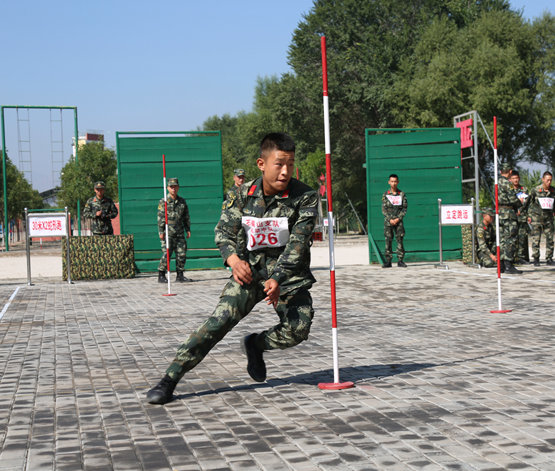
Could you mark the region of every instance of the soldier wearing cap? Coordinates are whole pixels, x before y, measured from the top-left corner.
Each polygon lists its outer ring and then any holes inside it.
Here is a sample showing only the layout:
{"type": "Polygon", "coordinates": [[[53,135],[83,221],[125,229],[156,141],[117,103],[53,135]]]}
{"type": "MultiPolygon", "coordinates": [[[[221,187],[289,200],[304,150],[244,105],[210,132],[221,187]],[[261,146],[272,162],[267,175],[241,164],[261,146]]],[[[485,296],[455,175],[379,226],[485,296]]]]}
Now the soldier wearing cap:
{"type": "Polygon", "coordinates": [[[516,193],[518,198],[524,198],[523,206],[517,210],[517,220],[518,224],[517,235],[517,255],[514,262],[523,265],[529,264],[529,248],[528,237],[530,230],[527,220],[527,213],[530,200],[529,197],[530,192],[526,187],[520,184],[520,177],[519,172],[513,169],[511,175],[510,180],[516,193]]]}
{"type": "Polygon", "coordinates": [[[169,247],[166,252],[165,223],[166,225],[165,212],[165,204],[164,199],[161,199],[158,206],[158,221],[157,219],[163,254],[158,267],[159,275],[158,281],[161,283],[167,283],[167,279],[165,275],[167,268],[167,256],[169,251],[169,259],[175,250],[176,258],[176,282],[186,282],[193,281],[183,276],[186,259],[187,243],[185,237],[185,231],[187,234],[187,239],[191,237],[190,226],[190,220],[188,207],[184,198],[178,196],[179,186],[178,178],[169,178],[167,187],[169,194],[169,198],[167,198],[168,234],[169,247]]]}
{"type": "Polygon", "coordinates": [[[542,184],[532,189],[529,200],[528,211],[528,221],[532,226],[532,242],[534,266],[540,266],[540,242],[542,232],[545,236],[546,244],[546,265],[551,266],[555,266],[555,262],[553,261],[554,247],[553,235],[554,233],[554,212],[555,188],[551,185],[553,178],[552,174],[547,170],[542,177],[542,184]]]}
{"type": "Polygon", "coordinates": [[[83,211],[83,217],[92,219],[91,228],[94,235],[113,235],[113,229],[111,219],[117,218],[118,211],[112,199],[104,196],[105,188],[104,182],[99,181],[94,184],[94,189],[96,196],[89,199],[87,202],[83,211]]]}
{"type": "Polygon", "coordinates": [[[483,267],[490,268],[495,267],[497,263],[496,250],[496,237],[494,225],[492,224],[495,214],[491,208],[482,208],[483,220],[483,224],[476,226],[476,253],[478,261],[483,267]]]}
{"type": "Polygon", "coordinates": [[[236,191],[244,184],[245,180],[245,173],[243,169],[234,169],[234,184],[229,190],[226,196],[226,200],[224,202],[222,206],[222,210],[224,210],[226,206],[227,202],[228,202],[236,198],[236,191]]]}
{"type": "Polygon", "coordinates": [[[513,264],[517,257],[518,237],[518,225],[517,212],[523,205],[524,197],[518,197],[509,179],[511,175],[512,168],[511,164],[506,163],[501,166],[501,176],[498,183],[498,204],[501,260],[502,268],[504,264],[506,273],[513,274],[522,274],[523,272],[517,269],[513,264]]]}

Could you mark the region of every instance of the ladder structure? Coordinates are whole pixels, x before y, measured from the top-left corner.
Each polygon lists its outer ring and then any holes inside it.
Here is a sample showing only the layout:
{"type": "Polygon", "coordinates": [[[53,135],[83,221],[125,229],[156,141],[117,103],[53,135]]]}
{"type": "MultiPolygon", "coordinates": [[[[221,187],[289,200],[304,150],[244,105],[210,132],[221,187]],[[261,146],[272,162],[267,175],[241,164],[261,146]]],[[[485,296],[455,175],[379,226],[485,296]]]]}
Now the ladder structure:
{"type": "Polygon", "coordinates": [[[28,182],[32,185],[32,170],[31,147],[30,122],[29,115],[29,109],[27,108],[22,111],[23,116],[20,116],[20,109],[16,107],[18,142],[18,155],[19,169],[24,175],[28,182]]]}
{"type": "Polygon", "coordinates": [[[54,187],[61,185],[61,173],[64,163],[63,140],[63,132],[62,109],[59,109],[59,119],[55,119],[52,114],[53,109],[50,109],[50,126],[51,148],[52,174],[52,179],[54,187]]]}

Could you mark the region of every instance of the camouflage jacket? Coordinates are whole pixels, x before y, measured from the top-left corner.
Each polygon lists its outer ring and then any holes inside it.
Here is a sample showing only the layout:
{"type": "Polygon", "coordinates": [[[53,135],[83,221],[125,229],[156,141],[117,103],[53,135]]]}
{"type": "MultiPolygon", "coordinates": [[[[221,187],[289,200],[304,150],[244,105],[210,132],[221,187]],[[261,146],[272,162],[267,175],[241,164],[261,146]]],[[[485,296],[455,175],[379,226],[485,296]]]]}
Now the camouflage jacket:
{"type": "MultiPolygon", "coordinates": [[[[186,232],[190,232],[190,219],[188,207],[184,198],[178,196],[175,200],[168,195],[167,201],[168,223],[168,236],[182,235],[186,232]]],[[[161,199],[158,206],[158,211],[157,222],[159,230],[159,234],[165,234],[165,208],[164,199],[161,199]]]]}
{"type": "Polygon", "coordinates": [[[239,188],[235,183],[228,191],[226,195],[226,198],[222,206],[222,210],[224,210],[227,202],[231,197],[232,194],[236,194],[237,190],[239,190],[239,188]]]}
{"type": "Polygon", "coordinates": [[[262,176],[255,180],[241,186],[236,193],[236,196],[227,202],[215,230],[215,240],[225,264],[230,255],[237,255],[249,263],[254,273],[265,279],[271,278],[278,282],[282,294],[303,287],[310,287],[316,281],[310,270],[310,239],[318,213],[317,208],[317,194],[315,190],[295,179],[291,179],[286,190],[271,197],[264,196],[262,185],[262,176]],[[273,218],[286,217],[290,236],[287,244],[281,247],[271,247],[250,251],[240,248],[239,237],[240,232],[246,237],[242,224],[242,216],[249,216],[259,218],[273,218]]]}
{"type": "Polygon", "coordinates": [[[504,219],[510,219],[516,221],[517,219],[516,212],[522,205],[521,201],[517,197],[514,187],[506,177],[500,176],[498,183],[498,190],[499,218],[504,219]]]}
{"type": "Polygon", "coordinates": [[[552,210],[542,208],[540,203],[539,198],[555,198],[555,189],[551,185],[547,192],[543,187],[543,185],[539,185],[531,190],[529,198],[528,209],[528,217],[532,217],[532,222],[541,224],[550,218],[553,219],[554,215],[554,211],[552,210]]]}
{"type": "MultiPolygon", "coordinates": [[[[237,242],[237,253],[243,260],[246,253],[247,241],[246,234],[244,230],[239,232],[237,242]]],[[[229,201],[234,201],[237,197],[237,191],[241,188],[234,184],[230,189],[227,194],[225,199],[222,205],[222,211],[225,210],[229,201]]]]}
{"type": "Polygon", "coordinates": [[[111,220],[117,217],[118,211],[112,199],[105,197],[100,201],[96,196],[88,199],[83,211],[83,217],[93,219],[92,224],[92,230],[94,235],[101,235],[113,233],[113,230],[111,220]],[[95,215],[99,211],[104,211],[104,217],[95,215]]]}
{"type": "Polygon", "coordinates": [[[400,219],[399,226],[403,224],[403,219],[407,212],[407,199],[405,193],[398,188],[396,194],[389,190],[383,193],[382,200],[382,213],[384,217],[384,226],[391,226],[390,220],[398,218],[400,219]],[[401,197],[401,205],[393,205],[387,196],[398,196],[399,194],[401,197]]]}
{"type": "Polygon", "coordinates": [[[513,185],[513,188],[518,198],[518,194],[521,193],[528,195],[528,196],[522,205],[517,211],[519,211],[520,215],[517,214],[517,217],[519,224],[523,224],[527,223],[527,214],[529,206],[530,200],[530,193],[526,187],[519,185],[519,187],[515,189],[513,185]]]}
{"type": "Polygon", "coordinates": [[[477,252],[486,257],[493,255],[493,251],[496,251],[496,237],[495,228],[493,224],[487,226],[482,223],[476,227],[476,244],[477,252]]]}

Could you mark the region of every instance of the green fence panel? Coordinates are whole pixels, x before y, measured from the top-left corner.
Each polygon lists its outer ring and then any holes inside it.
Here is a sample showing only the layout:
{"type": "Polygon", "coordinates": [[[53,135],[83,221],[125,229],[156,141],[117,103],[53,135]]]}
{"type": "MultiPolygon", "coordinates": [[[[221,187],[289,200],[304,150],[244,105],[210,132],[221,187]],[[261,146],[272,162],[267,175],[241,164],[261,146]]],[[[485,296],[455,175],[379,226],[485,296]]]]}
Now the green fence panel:
{"type": "MultiPolygon", "coordinates": [[[[134,234],[135,265],[138,272],[150,272],[157,271],[159,261],[162,255],[157,225],[158,204],[164,193],[162,155],[166,156],[166,170],[167,178],[178,177],[180,185],[179,195],[186,199],[191,219],[191,238],[187,240],[188,248],[186,270],[199,269],[223,268],[223,263],[214,242],[214,229],[220,217],[223,195],[223,177],[222,170],[221,137],[219,132],[195,132],[117,133],[118,177],[119,189],[121,234],[134,234]]],[[[175,262],[172,260],[171,269],[175,271],[175,262]]]]}
{"type": "MultiPolygon", "coordinates": [[[[389,189],[388,181],[389,175],[393,173],[399,175],[399,188],[407,194],[408,204],[408,211],[404,221],[406,232],[404,243],[406,261],[439,261],[438,198],[442,199],[443,204],[462,204],[462,193],[460,145],[460,130],[456,128],[437,128],[435,129],[388,130],[366,129],[366,162],[368,205],[368,227],[383,257],[385,246],[383,219],[381,208],[381,198],[384,192],[389,189]]],[[[444,260],[460,259],[462,248],[461,230],[459,226],[444,226],[442,231],[443,255],[444,260]]],[[[370,263],[378,261],[370,243],[370,263]]],[[[394,261],[397,261],[395,250],[397,242],[393,241],[394,261]]]]}

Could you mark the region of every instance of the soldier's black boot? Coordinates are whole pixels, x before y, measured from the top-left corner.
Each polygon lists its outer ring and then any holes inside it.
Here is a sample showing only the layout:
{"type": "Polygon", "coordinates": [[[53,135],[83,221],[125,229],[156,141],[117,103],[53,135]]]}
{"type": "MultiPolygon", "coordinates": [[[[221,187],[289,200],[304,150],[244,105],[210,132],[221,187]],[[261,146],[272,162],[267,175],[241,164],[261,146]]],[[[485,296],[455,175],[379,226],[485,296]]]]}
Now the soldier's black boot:
{"type": "Polygon", "coordinates": [[[546,265],[551,266],[555,266],[555,262],[551,259],[549,259],[546,261],[546,265]]]}
{"type": "Polygon", "coordinates": [[[382,266],[382,268],[388,268],[392,267],[392,265],[391,261],[386,261],[382,266]]]}
{"type": "Polygon", "coordinates": [[[505,273],[505,264],[503,260],[501,260],[500,263],[500,273],[505,273]]]}
{"type": "Polygon", "coordinates": [[[505,261],[505,272],[509,274],[523,274],[523,272],[517,269],[512,263],[513,262],[505,261]]]}
{"type": "Polygon", "coordinates": [[[534,266],[539,267],[540,265],[540,263],[539,258],[535,258],[533,264],[534,266]]]}
{"type": "Polygon", "coordinates": [[[263,352],[258,349],[255,344],[255,340],[258,334],[251,334],[244,337],[241,341],[241,348],[243,352],[247,357],[248,362],[247,367],[247,371],[253,380],[259,382],[264,382],[266,379],[266,366],[263,357],[263,352]]]}
{"type": "Polygon", "coordinates": [[[407,267],[407,265],[402,261],[398,261],[397,266],[400,267],[407,267]]]}
{"type": "Polygon", "coordinates": [[[519,265],[528,265],[529,263],[528,261],[524,259],[520,259],[518,262],[519,265]]]}
{"type": "Polygon", "coordinates": [[[190,282],[193,281],[189,279],[184,276],[183,272],[177,272],[176,278],[176,282],[184,283],[185,282],[190,282]]]}
{"type": "Polygon", "coordinates": [[[158,282],[161,283],[167,283],[168,281],[165,275],[165,273],[166,272],[162,271],[157,272],[159,273],[158,282]]]}
{"type": "Polygon", "coordinates": [[[147,395],[147,399],[149,403],[154,404],[165,404],[171,401],[173,397],[173,392],[177,384],[178,383],[166,374],[159,383],[155,387],[148,391],[147,395]]]}

